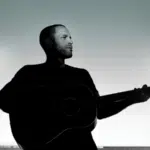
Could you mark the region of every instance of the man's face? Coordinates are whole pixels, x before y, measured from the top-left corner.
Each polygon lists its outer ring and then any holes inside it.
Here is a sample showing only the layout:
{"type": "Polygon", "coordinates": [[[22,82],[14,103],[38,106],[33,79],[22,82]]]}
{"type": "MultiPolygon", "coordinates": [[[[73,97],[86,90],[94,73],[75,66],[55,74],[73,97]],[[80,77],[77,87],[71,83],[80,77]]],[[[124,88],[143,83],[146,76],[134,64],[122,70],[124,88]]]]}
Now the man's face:
{"type": "Polygon", "coordinates": [[[56,27],[54,35],[55,47],[61,58],[66,59],[66,58],[70,58],[72,57],[73,43],[71,36],[67,28],[63,27],[56,27]]]}

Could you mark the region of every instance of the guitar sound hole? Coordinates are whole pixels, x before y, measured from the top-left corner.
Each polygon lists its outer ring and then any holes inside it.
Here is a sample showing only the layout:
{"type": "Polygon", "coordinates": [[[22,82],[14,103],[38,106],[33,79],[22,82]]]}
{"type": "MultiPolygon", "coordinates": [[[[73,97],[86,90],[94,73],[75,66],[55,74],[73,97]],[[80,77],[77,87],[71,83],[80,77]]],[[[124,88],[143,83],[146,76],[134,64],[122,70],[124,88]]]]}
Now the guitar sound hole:
{"type": "Polygon", "coordinates": [[[67,97],[69,98],[64,99],[62,106],[63,107],[63,111],[65,114],[65,115],[69,116],[73,116],[77,114],[78,112],[79,114],[80,108],[78,101],[74,98],[72,97],[67,97]]]}

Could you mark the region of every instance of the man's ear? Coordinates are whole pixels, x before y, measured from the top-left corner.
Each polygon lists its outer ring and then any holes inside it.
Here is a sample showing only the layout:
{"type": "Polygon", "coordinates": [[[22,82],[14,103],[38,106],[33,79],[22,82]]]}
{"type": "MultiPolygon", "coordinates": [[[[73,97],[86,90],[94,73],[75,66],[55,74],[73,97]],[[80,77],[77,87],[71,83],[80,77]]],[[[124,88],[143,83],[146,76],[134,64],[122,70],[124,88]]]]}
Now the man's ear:
{"type": "Polygon", "coordinates": [[[46,48],[51,49],[53,44],[52,40],[50,38],[46,38],[45,40],[45,44],[46,48]]]}

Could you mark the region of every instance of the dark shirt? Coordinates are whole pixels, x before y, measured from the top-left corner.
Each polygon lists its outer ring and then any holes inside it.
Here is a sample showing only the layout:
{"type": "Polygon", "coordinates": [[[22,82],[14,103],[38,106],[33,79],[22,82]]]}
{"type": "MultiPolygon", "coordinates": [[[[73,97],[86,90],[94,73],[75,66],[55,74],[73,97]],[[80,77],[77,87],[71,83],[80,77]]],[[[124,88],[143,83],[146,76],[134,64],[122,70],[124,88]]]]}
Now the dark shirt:
{"type": "MultiPolygon", "coordinates": [[[[67,65],[61,68],[55,66],[47,65],[45,62],[44,64],[32,65],[27,65],[23,67],[17,72],[12,80],[4,86],[0,93],[0,107],[4,112],[9,113],[11,129],[14,137],[16,141],[26,149],[30,149],[31,146],[36,147],[42,147],[44,142],[48,139],[48,135],[58,130],[57,127],[59,124],[62,128],[65,121],[57,111],[60,108],[57,103],[57,99],[60,99],[65,94],[78,92],[78,85],[84,84],[90,88],[94,94],[93,100],[96,105],[96,96],[98,96],[98,92],[88,71],[85,69],[74,67],[67,65]],[[56,109],[55,115],[51,112],[52,108],[54,112],[56,109]],[[49,130],[50,127],[53,130],[49,130]]],[[[88,148],[93,150],[97,149],[91,134],[91,131],[95,128],[95,124],[93,124],[86,130],[79,129],[67,130],[64,132],[57,138],[50,143],[46,144],[45,148],[40,149],[51,149],[53,150],[61,148],[70,149],[83,149],[88,148]]],[[[96,106],[94,110],[96,112],[96,106]]]]}

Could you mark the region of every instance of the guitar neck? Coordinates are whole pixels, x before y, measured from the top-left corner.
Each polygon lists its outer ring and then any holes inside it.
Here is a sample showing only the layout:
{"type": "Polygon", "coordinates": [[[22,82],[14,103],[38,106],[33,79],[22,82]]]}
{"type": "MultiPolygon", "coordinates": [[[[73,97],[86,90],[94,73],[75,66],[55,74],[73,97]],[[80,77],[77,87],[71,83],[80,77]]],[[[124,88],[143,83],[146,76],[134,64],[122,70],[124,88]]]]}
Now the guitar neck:
{"type": "Polygon", "coordinates": [[[141,92],[147,95],[148,96],[150,96],[150,87],[149,87],[146,85],[145,85],[141,88],[140,88],[132,90],[120,92],[106,95],[100,96],[99,99],[105,103],[115,102],[120,101],[124,99],[126,99],[136,93],[137,95],[140,91],[141,94],[141,92]]]}

